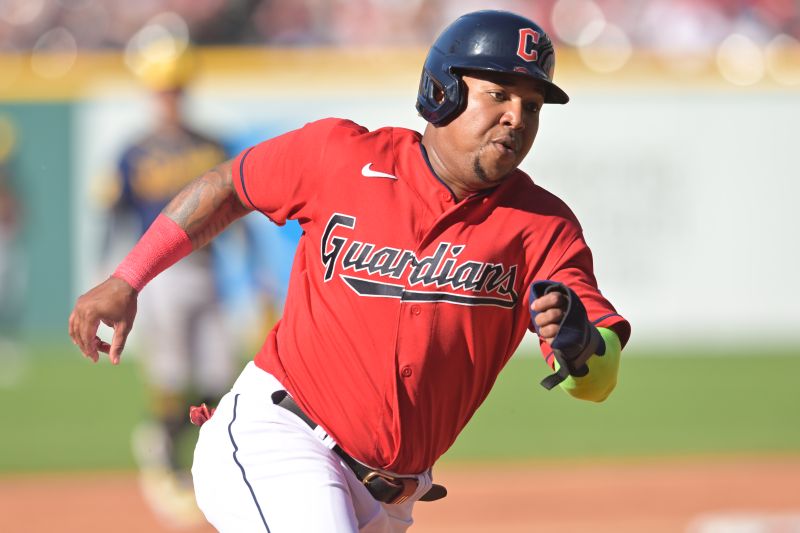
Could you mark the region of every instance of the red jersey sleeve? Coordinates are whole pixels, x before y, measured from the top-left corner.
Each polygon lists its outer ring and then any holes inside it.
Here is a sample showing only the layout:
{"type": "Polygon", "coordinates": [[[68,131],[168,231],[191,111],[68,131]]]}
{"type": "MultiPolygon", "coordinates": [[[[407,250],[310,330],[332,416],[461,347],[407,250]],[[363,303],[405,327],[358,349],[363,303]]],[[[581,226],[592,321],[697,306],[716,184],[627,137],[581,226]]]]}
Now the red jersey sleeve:
{"type": "Polygon", "coordinates": [[[325,158],[332,138],[336,135],[359,134],[365,129],[347,120],[330,118],[310,123],[299,129],[291,131],[263,142],[245,150],[235,158],[232,169],[234,186],[242,203],[265,214],[274,222],[282,225],[289,219],[310,219],[311,200],[319,189],[320,181],[327,177],[324,167],[325,158]]]}
{"type": "MultiPolygon", "coordinates": [[[[630,336],[631,328],[629,322],[617,312],[613,305],[604,297],[597,286],[597,282],[593,272],[593,263],[592,254],[581,233],[578,233],[574,240],[568,245],[550,273],[545,279],[561,282],[573,289],[585,306],[589,320],[596,326],[611,329],[617,334],[623,347],[627,342],[630,336]]],[[[540,340],[542,352],[551,368],[553,364],[552,351],[548,344],[540,340]]]]}
{"type": "Polygon", "coordinates": [[[630,325],[626,319],[619,315],[614,307],[602,294],[598,288],[596,279],[593,272],[593,263],[592,254],[582,235],[579,235],[567,248],[557,267],[548,278],[565,284],[575,291],[586,308],[589,320],[596,326],[614,330],[620,338],[621,343],[624,348],[630,335],[630,325]]]}

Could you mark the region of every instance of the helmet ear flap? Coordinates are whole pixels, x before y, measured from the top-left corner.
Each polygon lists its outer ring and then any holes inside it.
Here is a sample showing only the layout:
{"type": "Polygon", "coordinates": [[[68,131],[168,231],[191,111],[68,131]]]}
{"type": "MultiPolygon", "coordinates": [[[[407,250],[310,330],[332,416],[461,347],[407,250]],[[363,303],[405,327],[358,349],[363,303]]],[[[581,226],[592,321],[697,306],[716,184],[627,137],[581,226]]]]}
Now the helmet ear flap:
{"type": "Polygon", "coordinates": [[[444,125],[455,117],[463,108],[465,103],[464,98],[465,92],[460,74],[449,72],[450,83],[444,84],[430,72],[426,65],[423,69],[418,95],[417,110],[425,120],[437,126],[444,125]]]}
{"type": "Polygon", "coordinates": [[[420,100],[424,100],[426,104],[434,107],[439,105],[442,103],[436,99],[437,90],[441,90],[441,85],[430,72],[424,67],[420,81],[419,92],[418,92],[420,100]]]}
{"type": "Polygon", "coordinates": [[[423,69],[418,92],[417,110],[424,119],[429,122],[433,122],[437,117],[445,98],[445,91],[443,86],[429,70],[426,65],[423,69]]]}

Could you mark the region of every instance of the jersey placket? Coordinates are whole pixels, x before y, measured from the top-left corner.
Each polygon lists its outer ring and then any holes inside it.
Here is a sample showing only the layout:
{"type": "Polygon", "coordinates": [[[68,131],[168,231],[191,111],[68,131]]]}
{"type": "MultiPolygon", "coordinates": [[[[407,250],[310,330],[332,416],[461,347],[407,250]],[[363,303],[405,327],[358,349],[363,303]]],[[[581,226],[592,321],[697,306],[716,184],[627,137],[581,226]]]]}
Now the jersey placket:
{"type": "MultiPolygon", "coordinates": [[[[402,426],[403,411],[402,406],[408,402],[415,404],[418,388],[424,370],[421,366],[434,348],[429,344],[437,336],[432,333],[436,325],[436,316],[440,305],[449,305],[434,301],[426,302],[408,301],[403,298],[400,302],[394,352],[395,360],[394,369],[397,386],[398,418],[397,423],[402,426]]],[[[481,202],[480,198],[472,196],[456,203],[451,193],[443,186],[434,195],[438,200],[441,211],[415,245],[415,255],[421,259],[432,256],[441,244],[441,237],[450,228],[461,223],[471,207],[481,202]]],[[[413,285],[408,278],[405,282],[405,292],[425,290],[425,285],[417,283],[413,285]]],[[[428,272],[432,275],[442,268],[446,255],[443,261],[437,263],[434,270],[428,272]]],[[[435,205],[432,197],[430,203],[435,205]]]]}

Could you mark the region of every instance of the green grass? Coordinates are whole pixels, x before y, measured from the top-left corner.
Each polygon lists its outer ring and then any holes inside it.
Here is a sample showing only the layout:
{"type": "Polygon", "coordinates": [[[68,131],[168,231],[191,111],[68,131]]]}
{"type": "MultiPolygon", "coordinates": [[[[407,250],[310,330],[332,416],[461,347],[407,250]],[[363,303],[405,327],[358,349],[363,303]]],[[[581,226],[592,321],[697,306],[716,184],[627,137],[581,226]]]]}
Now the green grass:
{"type": "Polygon", "coordinates": [[[560,458],[699,454],[800,453],[800,357],[777,353],[755,357],[706,356],[691,353],[678,356],[655,356],[623,357],[618,386],[609,399],[599,404],[575,400],[560,390],[546,391],[536,382],[547,373],[544,364],[536,358],[513,360],[501,375],[492,393],[446,456],[450,460],[479,459],[560,458]]]}
{"type": "MultiPolygon", "coordinates": [[[[605,403],[595,404],[574,400],[560,390],[546,391],[537,384],[548,371],[540,358],[514,358],[501,375],[494,390],[444,460],[453,461],[657,456],[691,454],[800,453],[800,358],[776,351],[772,355],[731,357],[684,354],[679,357],[644,355],[624,358],[618,388],[605,403]]],[[[145,395],[136,365],[130,360],[115,368],[106,363],[93,365],[71,347],[30,350],[20,379],[12,386],[0,386],[0,472],[133,468],[129,437],[132,427],[145,416],[145,395]]],[[[0,356],[0,377],[9,370],[0,356]]]]}
{"type": "Polygon", "coordinates": [[[0,427],[5,428],[0,441],[0,471],[99,469],[133,468],[129,435],[132,427],[145,416],[144,391],[141,385],[136,365],[129,362],[113,368],[107,361],[96,365],[81,357],[77,350],[65,349],[49,350],[49,356],[29,356],[20,381],[13,387],[0,388],[0,427]]]}

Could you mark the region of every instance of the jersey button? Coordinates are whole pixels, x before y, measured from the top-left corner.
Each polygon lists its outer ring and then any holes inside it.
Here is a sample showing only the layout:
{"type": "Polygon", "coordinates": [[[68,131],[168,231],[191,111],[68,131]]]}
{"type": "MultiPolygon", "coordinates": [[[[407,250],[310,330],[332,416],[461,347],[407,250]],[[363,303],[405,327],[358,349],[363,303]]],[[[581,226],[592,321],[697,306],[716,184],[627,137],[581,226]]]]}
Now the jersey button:
{"type": "Polygon", "coordinates": [[[413,315],[420,315],[421,311],[421,309],[419,305],[412,305],[411,307],[411,311],[413,315]]]}
{"type": "Polygon", "coordinates": [[[451,199],[451,195],[447,192],[446,191],[442,191],[441,193],[440,191],[440,199],[443,201],[448,201],[451,199]]]}
{"type": "Polygon", "coordinates": [[[401,375],[406,378],[407,378],[411,376],[413,372],[411,368],[408,366],[404,366],[401,371],[401,375]]]}

